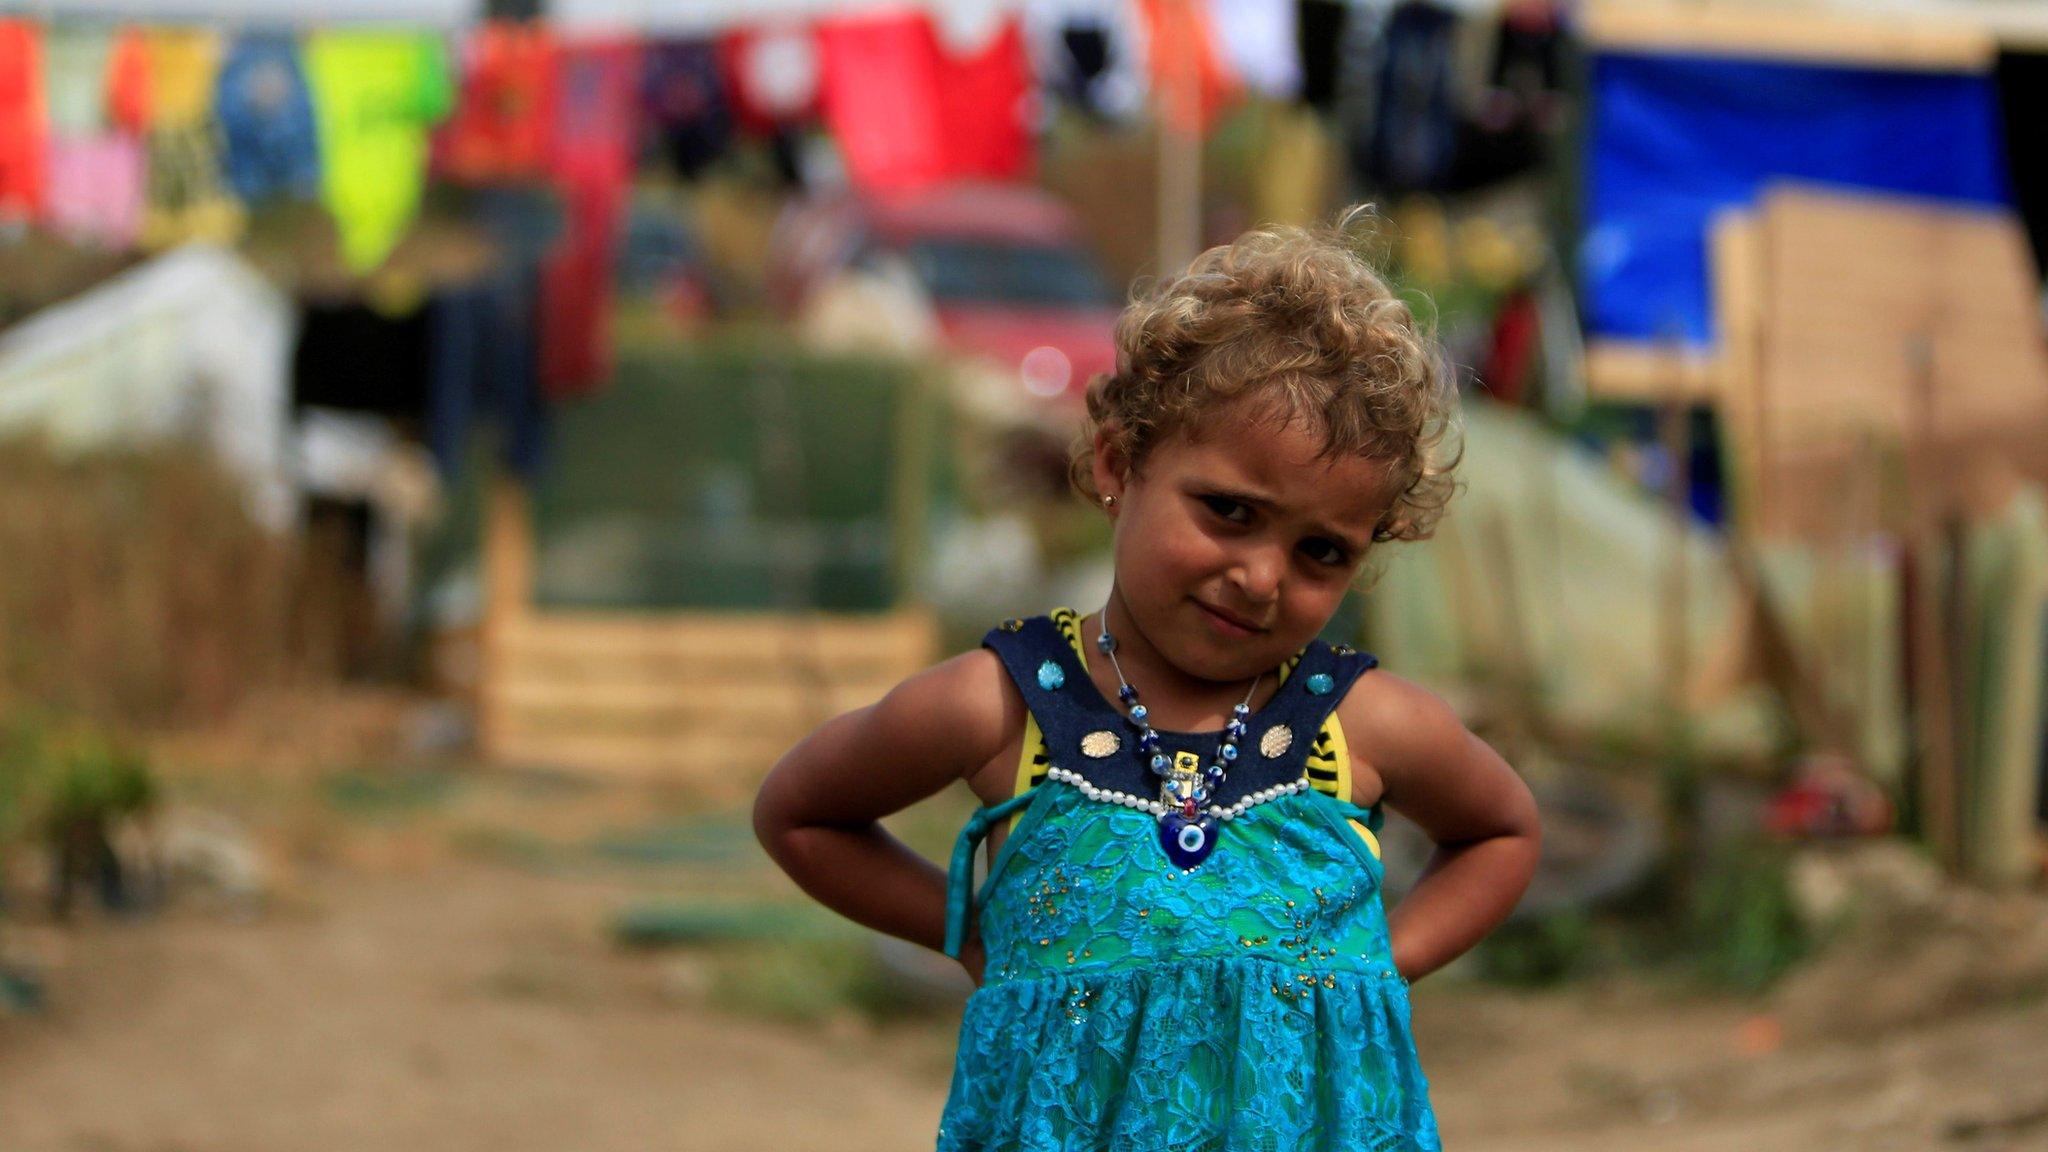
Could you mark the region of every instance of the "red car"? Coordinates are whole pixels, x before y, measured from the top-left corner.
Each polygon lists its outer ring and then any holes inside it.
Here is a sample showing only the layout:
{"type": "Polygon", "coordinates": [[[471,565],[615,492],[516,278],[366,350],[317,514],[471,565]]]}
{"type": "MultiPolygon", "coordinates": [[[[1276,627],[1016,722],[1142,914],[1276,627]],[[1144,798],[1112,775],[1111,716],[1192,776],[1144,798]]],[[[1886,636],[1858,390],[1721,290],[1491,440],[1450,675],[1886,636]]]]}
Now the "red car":
{"type": "Polygon", "coordinates": [[[1077,221],[1065,204],[1042,190],[1026,186],[963,184],[888,199],[847,196],[794,204],[778,222],[770,260],[769,290],[785,314],[800,312],[809,296],[845,271],[874,270],[893,263],[910,271],[945,348],[996,362],[1030,395],[1077,407],[1089,378],[1114,368],[1113,327],[1122,303],[1085,251],[1077,221]]]}

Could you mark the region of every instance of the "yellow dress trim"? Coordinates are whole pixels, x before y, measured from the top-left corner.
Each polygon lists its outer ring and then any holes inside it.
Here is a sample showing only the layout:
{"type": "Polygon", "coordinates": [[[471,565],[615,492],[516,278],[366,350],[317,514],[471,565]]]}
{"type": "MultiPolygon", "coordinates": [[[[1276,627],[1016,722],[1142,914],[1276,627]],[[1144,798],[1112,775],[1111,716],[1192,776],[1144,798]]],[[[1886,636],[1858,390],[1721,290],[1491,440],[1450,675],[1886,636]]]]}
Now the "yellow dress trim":
{"type": "MultiPolygon", "coordinates": [[[[1329,738],[1330,754],[1335,763],[1337,775],[1337,790],[1334,794],[1339,798],[1350,802],[1352,794],[1352,761],[1341,724],[1333,713],[1323,729],[1329,738]]],[[[1381,848],[1376,836],[1368,827],[1356,820],[1349,820],[1350,824],[1364,840],[1375,859],[1381,858],[1381,848]]]]}
{"type": "Polygon", "coordinates": [[[1336,779],[1333,795],[1340,799],[1348,800],[1352,793],[1352,781],[1351,764],[1347,742],[1341,726],[1333,712],[1324,726],[1329,742],[1330,757],[1334,763],[1336,779]]]}
{"type": "Polygon", "coordinates": [[[1048,749],[1035,717],[1027,711],[1026,727],[1023,736],[1022,752],[1016,771],[1013,795],[1020,795],[1039,782],[1045,772],[1049,757],[1048,749]]]}
{"type": "MultiPolygon", "coordinates": [[[[1339,719],[1333,711],[1324,723],[1308,759],[1308,775],[1311,786],[1347,803],[1351,796],[1351,776],[1349,752],[1339,719]]],[[[1036,720],[1028,713],[1015,780],[1013,795],[1019,795],[1043,781],[1049,764],[1049,750],[1036,720]]],[[[1086,647],[1081,628],[1081,615],[1068,608],[1056,608],[1049,616],[1070,644],[1084,668],[1087,664],[1086,647]]],[[[1380,854],[1379,844],[1371,831],[1356,821],[1351,821],[1377,859],[1380,854]]],[[[1278,673],[1282,684],[1302,659],[1299,652],[1283,663],[1278,673]]],[[[1005,817],[1005,831],[1016,817],[1005,817]]]]}

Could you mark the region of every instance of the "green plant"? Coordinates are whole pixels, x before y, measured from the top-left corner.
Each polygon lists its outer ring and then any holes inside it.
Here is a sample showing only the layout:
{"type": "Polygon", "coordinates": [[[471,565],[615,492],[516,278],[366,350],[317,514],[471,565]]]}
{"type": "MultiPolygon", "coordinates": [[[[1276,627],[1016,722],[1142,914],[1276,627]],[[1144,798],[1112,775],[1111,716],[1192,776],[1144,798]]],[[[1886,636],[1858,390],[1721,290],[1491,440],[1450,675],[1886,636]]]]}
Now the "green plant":
{"type": "Polygon", "coordinates": [[[1715,847],[1694,883],[1687,924],[1692,964],[1708,981],[1746,991],[1760,991],[1807,954],[1811,943],[1800,921],[1788,881],[1789,853],[1783,846],[1758,838],[1743,838],[1715,847]]]}
{"type": "Polygon", "coordinates": [[[0,825],[0,848],[15,843],[38,844],[52,855],[53,905],[60,916],[69,912],[75,885],[94,883],[108,907],[125,906],[132,896],[120,861],[112,847],[112,830],[119,822],[145,814],[159,802],[159,786],[145,755],[138,748],[87,722],[17,715],[0,726],[0,808],[4,808],[5,823],[0,825]]]}
{"type": "Polygon", "coordinates": [[[1556,984],[1585,973],[1593,958],[1593,927],[1589,916],[1582,911],[1570,910],[1538,920],[1503,925],[1480,945],[1476,957],[1481,974],[1488,980],[1513,986],[1530,987],[1556,984]]]}

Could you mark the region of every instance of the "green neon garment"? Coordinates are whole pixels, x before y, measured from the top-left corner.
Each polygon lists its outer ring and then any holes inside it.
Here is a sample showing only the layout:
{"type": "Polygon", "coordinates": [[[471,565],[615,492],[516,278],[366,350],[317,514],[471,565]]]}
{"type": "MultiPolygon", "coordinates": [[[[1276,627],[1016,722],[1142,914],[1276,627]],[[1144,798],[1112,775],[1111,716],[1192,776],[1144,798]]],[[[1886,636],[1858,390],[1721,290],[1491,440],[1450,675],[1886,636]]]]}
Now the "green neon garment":
{"type": "Polygon", "coordinates": [[[418,210],[424,186],[431,128],[452,109],[453,89],[445,45],[439,35],[391,31],[324,31],[311,34],[306,43],[305,64],[323,158],[322,195],[337,227],[344,262],[358,273],[377,268],[400,242],[418,210]]]}

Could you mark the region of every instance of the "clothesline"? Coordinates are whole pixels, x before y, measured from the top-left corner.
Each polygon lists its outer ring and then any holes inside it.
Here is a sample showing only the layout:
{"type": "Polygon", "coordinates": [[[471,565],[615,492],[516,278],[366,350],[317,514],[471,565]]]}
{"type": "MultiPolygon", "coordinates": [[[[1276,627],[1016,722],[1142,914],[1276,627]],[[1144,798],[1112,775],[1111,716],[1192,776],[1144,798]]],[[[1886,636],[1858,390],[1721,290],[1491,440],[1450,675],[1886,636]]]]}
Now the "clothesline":
{"type": "Polygon", "coordinates": [[[8,0],[0,3],[0,16],[23,17],[46,23],[69,21],[101,21],[161,24],[199,24],[225,31],[302,31],[314,28],[355,25],[398,24],[421,29],[454,30],[484,22],[486,9],[482,0],[326,0],[316,3],[294,0],[8,0]]]}

